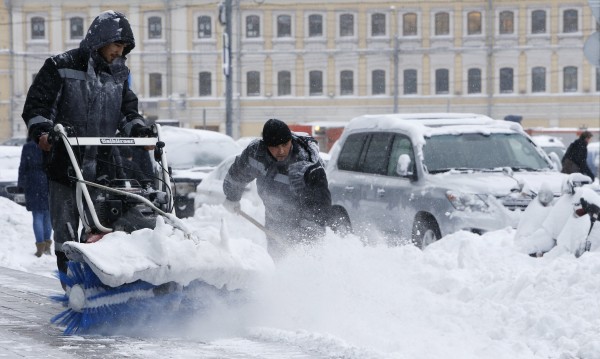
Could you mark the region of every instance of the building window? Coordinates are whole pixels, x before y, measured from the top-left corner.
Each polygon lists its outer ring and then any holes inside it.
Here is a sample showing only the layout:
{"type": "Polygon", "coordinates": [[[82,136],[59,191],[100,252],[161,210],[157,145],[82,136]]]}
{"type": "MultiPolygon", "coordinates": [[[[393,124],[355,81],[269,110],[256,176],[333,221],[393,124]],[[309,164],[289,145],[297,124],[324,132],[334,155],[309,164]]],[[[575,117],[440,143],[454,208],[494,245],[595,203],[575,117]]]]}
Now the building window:
{"type": "Polygon", "coordinates": [[[277,37],[291,37],[291,16],[287,15],[281,15],[277,16],[277,37]]]}
{"type": "Polygon", "coordinates": [[[473,68],[468,70],[468,87],[467,92],[470,94],[482,93],[481,74],[481,70],[477,68],[473,68]]]}
{"type": "Polygon", "coordinates": [[[322,71],[318,71],[314,70],[316,71],[310,71],[309,74],[309,94],[312,96],[318,96],[323,94],[323,75],[322,71]]]}
{"type": "Polygon", "coordinates": [[[468,35],[477,35],[482,34],[482,19],[481,12],[473,11],[468,13],[467,17],[468,25],[467,24],[468,30],[468,35]]]}
{"type": "Polygon", "coordinates": [[[385,71],[383,70],[375,70],[373,71],[372,72],[372,94],[375,95],[382,95],[386,93],[386,86],[385,71]]]}
{"type": "Polygon", "coordinates": [[[312,14],[314,15],[309,15],[308,19],[309,27],[309,37],[319,37],[323,36],[323,20],[322,16],[317,14],[312,14]]]}
{"type": "Polygon", "coordinates": [[[570,9],[572,10],[565,10],[563,14],[563,32],[568,33],[578,32],[578,11],[576,10],[570,9]]]}
{"type": "Polygon", "coordinates": [[[386,18],[385,14],[379,13],[375,13],[371,15],[371,34],[373,37],[378,36],[385,36],[386,34],[386,18]]]}
{"type": "Polygon", "coordinates": [[[279,71],[277,75],[278,81],[277,87],[278,91],[278,96],[282,96],[291,95],[291,72],[287,71],[279,71]]]}
{"type": "Polygon", "coordinates": [[[260,37],[260,20],[259,16],[255,15],[251,15],[246,17],[246,37],[249,38],[255,38],[260,37]]]}
{"type": "Polygon", "coordinates": [[[150,73],[149,76],[149,97],[162,97],[162,75],[159,73],[150,73]]]}
{"type": "Polygon", "coordinates": [[[511,11],[502,11],[499,15],[499,33],[502,34],[513,34],[514,32],[514,13],[511,11]]]}
{"type": "Polygon", "coordinates": [[[40,17],[35,17],[31,18],[31,38],[34,40],[45,39],[45,22],[44,18],[40,17]]]}
{"type": "Polygon", "coordinates": [[[577,69],[577,67],[569,66],[564,68],[563,81],[563,92],[576,92],[578,88],[577,69]]]}
{"type": "Polygon", "coordinates": [[[73,39],[82,39],[84,31],[83,26],[83,18],[79,17],[73,17],[69,19],[70,23],[70,38],[73,39]]]}
{"type": "Polygon", "coordinates": [[[260,94],[260,73],[257,71],[250,71],[248,72],[247,73],[247,96],[259,96],[260,94]]]}
{"type": "Polygon", "coordinates": [[[449,21],[449,13],[445,12],[435,13],[435,35],[438,36],[445,35],[449,35],[449,30],[450,26],[449,21]]]}
{"type": "Polygon", "coordinates": [[[212,24],[211,17],[209,16],[198,16],[197,21],[198,32],[197,34],[198,38],[211,38],[212,36],[212,24]]]}
{"type": "Polygon", "coordinates": [[[513,69],[511,68],[501,68],[500,71],[500,93],[513,93],[513,81],[514,83],[513,74],[513,69]]]}
{"type": "Polygon", "coordinates": [[[403,15],[403,36],[416,36],[417,34],[417,14],[415,13],[407,13],[403,15]]]}
{"type": "Polygon", "coordinates": [[[417,93],[417,71],[413,69],[408,69],[403,71],[404,82],[403,87],[404,95],[415,94],[417,93]]]}
{"type": "Polygon", "coordinates": [[[150,39],[158,39],[162,38],[162,20],[159,16],[154,16],[149,18],[148,19],[149,40],[150,39]]]}
{"type": "Polygon", "coordinates": [[[343,95],[351,95],[354,93],[353,76],[353,71],[352,71],[344,70],[346,71],[341,71],[340,78],[340,94],[343,95]]]}
{"type": "Polygon", "coordinates": [[[547,91],[546,90],[546,69],[543,67],[534,67],[532,70],[532,93],[543,92],[547,91]]]}
{"type": "Polygon", "coordinates": [[[596,92],[600,92],[600,67],[596,67],[596,92]]]}
{"type": "Polygon", "coordinates": [[[199,96],[211,96],[212,94],[212,74],[209,72],[200,72],[199,75],[199,96]]]}
{"type": "Polygon", "coordinates": [[[541,34],[546,33],[546,11],[542,10],[536,10],[532,12],[531,17],[531,33],[534,34],[541,34]]]}
{"type": "Polygon", "coordinates": [[[449,92],[449,71],[446,69],[437,69],[435,72],[435,82],[436,82],[435,86],[436,94],[448,94],[449,92]]]}
{"type": "Polygon", "coordinates": [[[343,37],[350,37],[354,36],[354,15],[352,14],[344,14],[340,15],[340,36],[343,37]]]}

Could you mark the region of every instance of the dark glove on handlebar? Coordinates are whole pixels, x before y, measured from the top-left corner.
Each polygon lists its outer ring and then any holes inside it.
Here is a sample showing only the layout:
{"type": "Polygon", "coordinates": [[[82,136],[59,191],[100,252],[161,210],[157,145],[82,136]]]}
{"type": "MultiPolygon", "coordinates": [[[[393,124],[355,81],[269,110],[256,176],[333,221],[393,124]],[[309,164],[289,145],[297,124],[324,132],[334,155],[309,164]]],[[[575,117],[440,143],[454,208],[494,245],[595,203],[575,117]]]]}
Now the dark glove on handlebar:
{"type": "Polygon", "coordinates": [[[156,137],[156,136],[152,128],[153,127],[148,126],[136,125],[131,129],[131,137],[156,137]]]}
{"type": "Polygon", "coordinates": [[[49,123],[41,123],[34,125],[30,130],[31,138],[35,140],[36,143],[39,143],[39,137],[46,133],[48,133],[52,131],[52,125],[49,123]]]}

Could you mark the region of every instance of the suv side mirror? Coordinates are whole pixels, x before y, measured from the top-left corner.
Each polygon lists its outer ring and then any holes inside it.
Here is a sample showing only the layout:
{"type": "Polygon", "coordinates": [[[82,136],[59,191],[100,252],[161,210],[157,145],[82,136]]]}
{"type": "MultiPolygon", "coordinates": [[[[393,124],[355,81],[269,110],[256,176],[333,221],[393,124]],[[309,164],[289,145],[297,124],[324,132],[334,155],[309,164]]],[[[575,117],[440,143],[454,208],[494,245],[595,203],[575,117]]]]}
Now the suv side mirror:
{"type": "Polygon", "coordinates": [[[413,173],[410,169],[411,165],[411,160],[409,155],[405,154],[401,154],[398,159],[396,167],[396,172],[399,176],[404,177],[412,177],[413,173]]]}

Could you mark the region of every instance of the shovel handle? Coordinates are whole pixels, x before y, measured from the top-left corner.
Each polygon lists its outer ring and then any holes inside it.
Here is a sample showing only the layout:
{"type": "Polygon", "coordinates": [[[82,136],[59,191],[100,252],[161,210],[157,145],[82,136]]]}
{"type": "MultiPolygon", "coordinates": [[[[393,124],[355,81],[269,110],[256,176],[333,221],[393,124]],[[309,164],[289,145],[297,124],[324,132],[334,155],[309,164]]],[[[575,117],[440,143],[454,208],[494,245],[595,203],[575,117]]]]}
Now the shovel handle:
{"type": "Polygon", "coordinates": [[[269,237],[276,241],[278,244],[282,245],[285,243],[278,235],[266,228],[266,227],[251,216],[239,208],[236,212],[238,214],[247,220],[258,228],[262,231],[269,237]]]}

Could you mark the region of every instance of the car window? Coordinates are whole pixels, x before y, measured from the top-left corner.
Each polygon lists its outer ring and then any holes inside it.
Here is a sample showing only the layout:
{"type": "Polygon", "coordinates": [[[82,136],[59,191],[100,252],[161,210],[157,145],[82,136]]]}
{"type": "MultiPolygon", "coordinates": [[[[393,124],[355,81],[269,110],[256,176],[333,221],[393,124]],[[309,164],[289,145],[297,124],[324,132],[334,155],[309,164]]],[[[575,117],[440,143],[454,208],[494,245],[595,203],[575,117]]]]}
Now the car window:
{"type": "Polygon", "coordinates": [[[339,155],[337,165],[340,170],[356,171],[358,167],[358,163],[365,143],[368,136],[368,134],[354,134],[349,136],[348,136],[339,155]]]}
{"type": "Polygon", "coordinates": [[[411,141],[408,137],[401,135],[396,135],[393,140],[392,147],[387,170],[387,175],[392,176],[400,176],[397,172],[397,166],[399,157],[404,154],[408,155],[411,161],[408,173],[410,176],[414,171],[414,154],[411,141]]]}
{"type": "Polygon", "coordinates": [[[366,173],[381,174],[387,174],[388,166],[388,161],[393,134],[389,133],[375,133],[371,136],[362,166],[362,171],[366,173]]]}
{"type": "Polygon", "coordinates": [[[515,133],[495,133],[489,134],[467,133],[456,135],[452,134],[438,135],[428,138],[423,148],[424,158],[424,163],[429,173],[443,172],[452,169],[490,169],[502,167],[541,169],[546,169],[550,166],[526,137],[515,133]]]}

